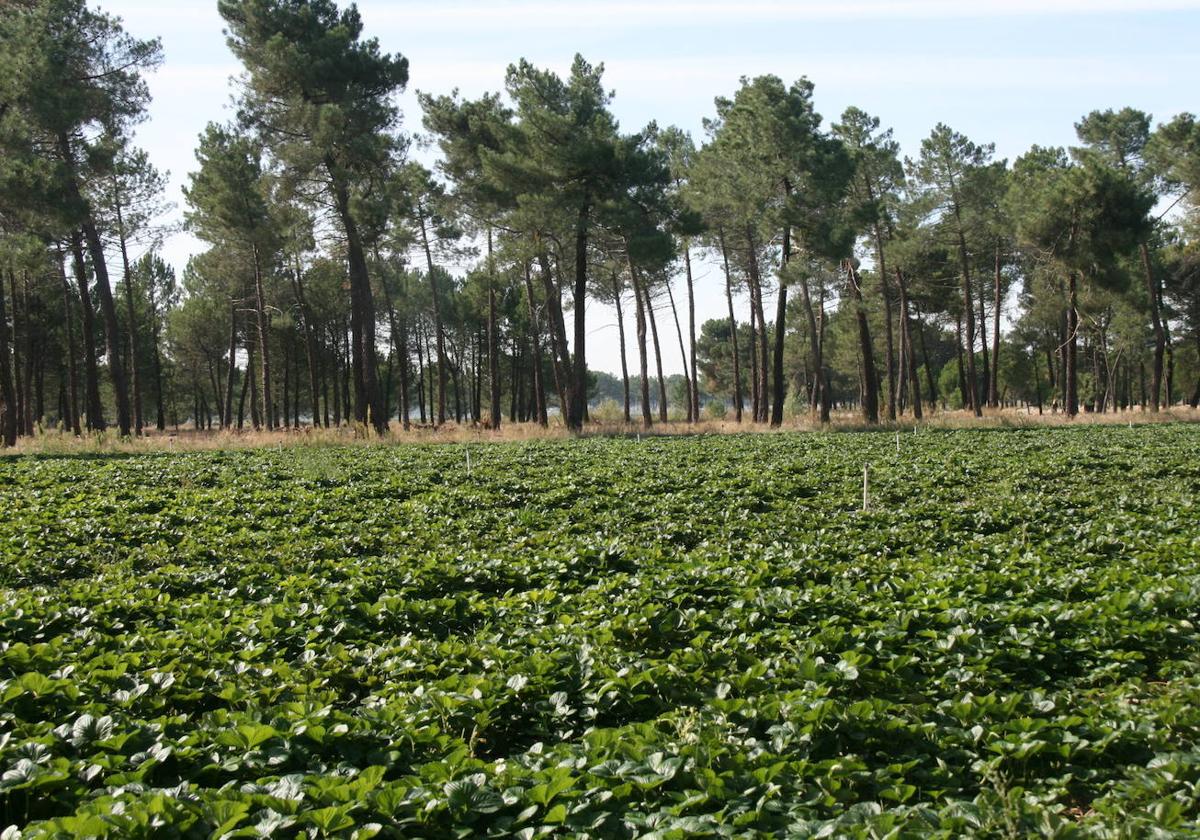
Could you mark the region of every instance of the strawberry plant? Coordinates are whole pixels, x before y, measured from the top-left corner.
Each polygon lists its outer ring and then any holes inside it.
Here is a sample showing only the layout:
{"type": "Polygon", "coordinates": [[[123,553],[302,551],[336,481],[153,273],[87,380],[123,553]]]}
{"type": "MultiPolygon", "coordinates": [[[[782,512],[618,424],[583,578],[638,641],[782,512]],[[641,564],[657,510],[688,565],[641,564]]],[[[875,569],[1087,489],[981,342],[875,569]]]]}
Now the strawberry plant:
{"type": "Polygon", "coordinates": [[[892,433],[550,441],[473,446],[469,472],[462,446],[350,448],[0,459],[0,824],[21,837],[478,836],[676,837],[691,836],[1165,836],[1200,832],[1200,644],[1195,623],[1200,610],[1200,426],[923,432],[895,441],[892,433]],[[863,463],[870,464],[869,506],[862,508],[863,463]]]}

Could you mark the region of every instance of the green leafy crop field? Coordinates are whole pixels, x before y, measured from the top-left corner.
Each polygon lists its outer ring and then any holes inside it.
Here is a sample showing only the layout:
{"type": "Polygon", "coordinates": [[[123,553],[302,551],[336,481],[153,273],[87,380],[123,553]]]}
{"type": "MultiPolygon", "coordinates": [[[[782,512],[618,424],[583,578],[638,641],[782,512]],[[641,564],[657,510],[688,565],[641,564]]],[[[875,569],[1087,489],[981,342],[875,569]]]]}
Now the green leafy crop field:
{"type": "Polygon", "coordinates": [[[702,836],[1174,836],[1200,833],[1200,425],[1055,429],[586,440],[471,446],[464,446],[344,448],[0,459],[0,825],[27,836],[494,836],[683,837],[702,836]],[[863,463],[869,463],[869,506],[863,511],[863,463]]]}

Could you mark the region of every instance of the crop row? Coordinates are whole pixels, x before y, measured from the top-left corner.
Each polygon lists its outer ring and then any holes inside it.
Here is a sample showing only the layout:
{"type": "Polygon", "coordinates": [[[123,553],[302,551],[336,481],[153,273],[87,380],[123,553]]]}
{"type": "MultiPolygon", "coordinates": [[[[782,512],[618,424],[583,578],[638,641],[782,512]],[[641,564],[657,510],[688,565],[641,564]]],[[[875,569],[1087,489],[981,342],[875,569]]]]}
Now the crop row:
{"type": "Polygon", "coordinates": [[[1163,835],[1200,831],[1200,659],[1195,619],[1200,610],[1200,428],[1185,425],[1129,429],[1104,428],[548,442],[471,448],[452,445],[0,460],[0,802],[3,820],[30,836],[322,836],[778,836],[1163,835]],[[869,464],[869,508],[862,510],[863,463],[869,464]]]}

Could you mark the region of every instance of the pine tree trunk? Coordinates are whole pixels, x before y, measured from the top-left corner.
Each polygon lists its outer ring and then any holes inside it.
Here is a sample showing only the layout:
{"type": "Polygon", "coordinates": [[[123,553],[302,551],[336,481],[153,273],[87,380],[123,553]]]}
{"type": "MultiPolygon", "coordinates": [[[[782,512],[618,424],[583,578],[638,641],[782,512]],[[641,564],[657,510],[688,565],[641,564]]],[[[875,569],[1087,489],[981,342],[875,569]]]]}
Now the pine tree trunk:
{"type": "Polygon", "coordinates": [[[402,429],[406,431],[410,429],[410,411],[409,407],[410,395],[409,366],[407,332],[406,326],[402,324],[398,327],[396,314],[394,306],[389,299],[388,303],[389,325],[390,331],[393,338],[394,349],[399,361],[399,390],[397,412],[397,418],[401,423],[402,429]]]}
{"type": "Polygon", "coordinates": [[[1034,368],[1034,385],[1037,409],[1039,415],[1043,415],[1043,404],[1041,388],[1041,382],[1039,370],[1038,355],[1036,350],[1031,354],[1034,368]]]}
{"type": "MultiPolygon", "coordinates": [[[[221,409],[221,384],[219,370],[219,358],[215,363],[209,352],[204,352],[206,367],[213,398],[219,413],[221,409]]],[[[202,392],[201,399],[206,402],[207,399],[202,392]]]]}
{"type": "MultiPolygon", "coordinates": [[[[342,368],[341,361],[340,341],[337,328],[331,326],[327,337],[328,343],[324,360],[333,397],[333,409],[332,426],[338,429],[342,425],[347,413],[343,408],[342,368]]],[[[326,403],[328,409],[328,397],[326,403]]]]}
{"type": "MultiPolygon", "coordinates": [[[[485,324],[485,329],[482,335],[477,332],[473,353],[474,387],[474,419],[477,424],[482,422],[483,379],[482,364],[487,338],[485,324]]],[[[494,409],[499,410],[499,403],[498,398],[494,409]]],[[[489,406],[489,411],[493,407],[489,406]]],[[[496,381],[498,382],[498,375],[496,381]]]]}
{"type": "MultiPolygon", "coordinates": [[[[116,318],[102,245],[90,215],[90,206],[81,194],[77,179],[76,163],[68,136],[64,131],[57,138],[60,157],[67,171],[66,183],[67,197],[75,204],[84,209],[85,215],[82,225],[82,233],[93,259],[93,272],[106,326],[107,351],[117,406],[118,426],[123,437],[128,437],[130,431],[128,397],[120,364],[119,339],[116,329],[116,318]]],[[[103,430],[106,426],[100,401],[98,374],[94,343],[89,341],[88,357],[90,362],[87,368],[90,380],[88,390],[89,428],[103,430]],[[92,413],[96,414],[96,422],[92,422],[92,413]]],[[[85,341],[90,333],[94,341],[94,323],[83,265],[82,244],[78,243],[78,234],[73,234],[73,245],[79,265],[77,271],[85,313],[85,341]]]]}
{"type": "Polygon", "coordinates": [[[1073,418],[1078,414],[1078,389],[1077,356],[1078,341],[1077,280],[1075,273],[1070,271],[1068,278],[1067,332],[1066,351],[1065,380],[1066,395],[1065,404],[1067,416],[1073,418]]]}
{"type": "Polygon", "coordinates": [[[290,386],[291,361],[290,342],[284,341],[282,345],[282,403],[282,420],[280,427],[286,429],[289,421],[292,400],[290,386]]]}
{"type": "MultiPolygon", "coordinates": [[[[1169,409],[1174,403],[1175,392],[1174,385],[1175,359],[1173,345],[1171,339],[1169,320],[1163,318],[1163,326],[1165,349],[1165,407],[1169,409]]],[[[1158,284],[1158,305],[1161,313],[1164,309],[1161,284],[1158,284]]]]}
{"type": "Polygon", "coordinates": [[[1164,401],[1164,406],[1169,409],[1174,403],[1174,376],[1175,364],[1173,348],[1169,340],[1169,330],[1166,330],[1168,337],[1166,348],[1165,394],[1164,401]]]}
{"type": "Polygon", "coordinates": [[[522,365],[524,350],[523,346],[519,345],[515,330],[510,337],[511,359],[509,378],[510,382],[509,405],[509,423],[517,423],[519,418],[520,401],[523,394],[522,371],[522,365]]]}
{"type": "Polygon", "coordinates": [[[906,360],[906,369],[902,372],[907,378],[914,418],[921,421],[923,414],[918,367],[915,356],[915,349],[912,339],[912,326],[906,280],[903,271],[897,267],[895,272],[900,298],[901,340],[906,360]]]}
{"type": "Polygon", "coordinates": [[[411,362],[409,346],[408,320],[406,316],[400,319],[398,354],[400,358],[400,379],[399,418],[402,424],[402,428],[407,431],[411,428],[411,362]]]}
{"type": "Polygon", "coordinates": [[[650,400],[646,310],[640,282],[636,268],[630,259],[631,282],[634,291],[635,301],[637,341],[639,353],[640,373],[640,392],[643,427],[651,428],[653,420],[650,400]]]}
{"type": "Polygon", "coordinates": [[[619,273],[613,272],[613,283],[614,305],[616,310],[619,339],[620,358],[623,390],[623,417],[626,424],[631,423],[631,401],[626,349],[625,332],[621,299],[621,287],[619,273]]]}
{"type": "Polygon", "coordinates": [[[69,379],[68,398],[66,404],[66,416],[64,416],[64,427],[70,427],[76,437],[81,435],[78,398],[79,392],[77,357],[77,348],[75,338],[70,289],[64,263],[65,256],[62,252],[60,246],[56,244],[57,263],[63,294],[63,315],[67,336],[67,370],[69,379]]]}
{"type": "MultiPolygon", "coordinates": [[[[289,342],[291,363],[290,368],[292,375],[292,414],[290,420],[292,428],[298,430],[301,422],[301,409],[300,405],[301,383],[300,365],[297,350],[296,342],[293,336],[289,342]]],[[[284,419],[285,426],[289,423],[289,419],[285,414],[284,419]]]]}
{"type": "Polygon", "coordinates": [[[969,392],[964,365],[962,315],[958,314],[956,317],[956,350],[958,381],[960,393],[960,399],[964,408],[969,407],[969,392]]]}
{"type": "Polygon", "coordinates": [[[824,364],[824,347],[826,324],[824,290],[822,286],[821,295],[817,303],[818,347],[818,356],[821,360],[822,368],[819,375],[821,385],[819,395],[819,419],[822,424],[828,424],[831,420],[832,388],[830,367],[824,364]]]}
{"type": "MultiPolygon", "coordinates": [[[[895,356],[895,339],[893,331],[893,323],[892,308],[887,279],[886,257],[883,245],[882,227],[877,222],[873,227],[875,245],[877,269],[879,277],[881,299],[883,303],[885,324],[885,359],[888,394],[887,417],[889,421],[895,421],[897,416],[898,377],[895,356]]],[[[904,379],[904,372],[900,371],[899,379],[904,379]]],[[[869,194],[870,199],[874,200],[874,196],[869,194]]]]}
{"type": "Polygon", "coordinates": [[[27,436],[34,437],[37,424],[43,419],[42,402],[38,392],[38,379],[44,355],[43,350],[33,328],[32,319],[33,315],[30,299],[30,281],[27,273],[23,272],[23,286],[25,329],[24,355],[25,367],[24,381],[26,387],[23,401],[25,430],[27,436]]]}
{"type": "Polygon", "coordinates": [[[84,346],[86,414],[86,426],[89,431],[103,431],[106,427],[103,405],[100,399],[98,361],[96,353],[95,328],[95,315],[86,274],[82,238],[79,231],[71,231],[71,244],[74,271],[80,294],[81,308],[82,339],[84,346]]]}
{"type": "MultiPolygon", "coordinates": [[[[527,413],[526,420],[531,420],[541,425],[545,425],[543,422],[543,416],[540,412],[545,411],[545,397],[544,393],[539,395],[537,391],[537,383],[531,375],[529,386],[529,393],[526,405],[527,413]]],[[[541,364],[536,359],[534,364],[541,364]]],[[[543,375],[539,375],[540,380],[543,375]]]]}
{"type": "Polygon", "coordinates": [[[700,404],[696,355],[696,334],[694,284],[690,256],[690,241],[684,240],[684,252],[688,299],[689,344],[690,356],[690,371],[691,415],[697,423],[700,419],[700,404]]]}
{"type": "Polygon", "coordinates": [[[122,261],[126,310],[128,323],[127,362],[132,393],[132,406],[136,436],[141,436],[143,431],[143,412],[139,363],[137,347],[136,312],[132,287],[132,279],[119,190],[114,182],[114,201],[116,213],[118,238],[122,261]]]}
{"type": "Polygon", "coordinates": [[[1154,347],[1151,386],[1151,410],[1157,412],[1160,408],[1160,398],[1163,380],[1163,370],[1166,341],[1159,300],[1160,296],[1156,277],[1153,272],[1148,245],[1143,241],[1139,246],[1144,279],[1154,334],[1154,347]]]}
{"type": "Polygon", "coordinates": [[[323,428],[329,429],[331,424],[329,388],[327,372],[328,364],[326,356],[322,354],[319,374],[321,395],[322,411],[321,415],[323,428]]]}
{"type": "Polygon", "coordinates": [[[0,441],[7,447],[15,446],[18,435],[18,420],[16,387],[14,382],[12,358],[9,343],[9,333],[2,278],[0,280],[0,441]]]}
{"type": "MultiPolygon", "coordinates": [[[[35,432],[34,387],[35,379],[35,357],[40,354],[35,353],[34,333],[31,322],[30,287],[28,274],[23,272],[22,287],[23,343],[22,358],[24,369],[22,378],[23,388],[20,404],[24,434],[28,437],[33,437],[35,432]]],[[[16,290],[14,284],[14,315],[16,290]]]]}
{"type": "Polygon", "coordinates": [[[980,342],[980,351],[983,365],[982,374],[982,380],[976,388],[976,402],[981,406],[987,403],[987,395],[991,378],[990,352],[988,346],[986,323],[986,315],[984,303],[984,295],[981,288],[979,295],[978,306],[980,342]]]}
{"type": "Polygon", "coordinates": [[[764,310],[761,279],[757,257],[757,252],[752,229],[747,227],[748,262],[752,301],[758,322],[759,335],[758,383],[759,399],[755,421],[764,423],[768,421],[769,413],[769,364],[767,340],[768,336],[764,310]]]}
{"type": "Polygon", "coordinates": [[[587,251],[591,206],[591,197],[585,193],[578,214],[575,233],[574,319],[574,343],[572,348],[571,387],[569,397],[567,427],[574,431],[582,430],[586,414],[587,392],[587,375],[585,346],[586,340],[587,251]]]}
{"type": "MultiPolygon", "coordinates": [[[[12,368],[14,380],[15,396],[13,407],[18,436],[28,436],[26,428],[24,360],[27,355],[26,350],[21,346],[22,330],[20,309],[21,303],[16,284],[15,274],[11,269],[7,272],[8,278],[12,324],[11,330],[12,340],[12,368]]],[[[4,285],[4,273],[0,271],[0,286],[4,285]]]]}
{"type": "Polygon", "coordinates": [[[37,364],[34,400],[35,414],[39,422],[44,422],[46,418],[45,405],[45,374],[47,354],[44,339],[39,344],[36,354],[37,364]]]}
{"type": "MultiPolygon", "coordinates": [[[[974,353],[975,331],[974,313],[971,290],[971,279],[968,255],[959,206],[956,200],[953,207],[953,211],[957,225],[958,247],[962,277],[962,290],[963,312],[965,319],[966,369],[965,375],[970,387],[965,389],[970,403],[965,403],[977,417],[982,416],[982,411],[978,397],[978,383],[974,353]]],[[[960,352],[963,343],[960,339],[960,352]]]]}
{"type": "Polygon", "coordinates": [[[684,372],[687,400],[686,418],[688,423],[695,423],[698,419],[693,412],[692,378],[689,372],[688,357],[684,344],[682,332],[669,279],[666,284],[673,318],[676,329],[684,372]]]}
{"type": "MultiPolygon", "coordinates": [[[[784,369],[784,345],[786,330],[786,314],[787,284],[782,271],[779,275],[775,325],[772,375],[773,383],[773,390],[770,420],[771,426],[779,428],[782,424],[786,393],[786,381],[784,369]]],[[[790,228],[785,227],[783,236],[781,266],[786,267],[790,261],[791,249],[790,228]]]]}
{"type": "Polygon", "coordinates": [[[534,409],[539,425],[544,427],[548,425],[548,418],[543,377],[544,372],[540,340],[540,329],[530,265],[527,261],[524,265],[524,276],[528,309],[530,321],[530,336],[533,356],[532,363],[533,367],[532,386],[534,390],[534,409]]]}
{"type": "Polygon", "coordinates": [[[923,365],[925,369],[928,391],[928,401],[932,411],[936,411],[937,406],[938,392],[935,386],[925,333],[924,324],[919,308],[914,302],[913,306],[918,335],[920,341],[923,365]]]}
{"type": "MultiPolygon", "coordinates": [[[[63,430],[69,428],[71,409],[68,403],[67,388],[67,376],[64,365],[60,363],[58,367],[58,375],[59,381],[58,408],[61,426],[63,430]]],[[[2,439],[2,433],[0,433],[0,446],[3,446],[2,439]]],[[[0,415],[4,411],[0,406],[0,415]]],[[[0,420],[0,426],[2,426],[2,420],[0,420]]]]}
{"type": "Polygon", "coordinates": [[[132,427],[129,394],[122,366],[120,329],[116,313],[116,309],[108,276],[102,241],[94,224],[89,217],[83,224],[84,235],[92,261],[101,312],[105,325],[108,365],[115,395],[118,429],[121,437],[131,437],[132,427]]]}
{"type": "Polygon", "coordinates": [[[103,246],[91,214],[90,205],[82,195],[78,184],[76,164],[68,136],[62,132],[58,138],[61,161],[66,169],[65,185],[68,199],[83,210],[82,227],[83,236],[92,259],[93,272],[106,334],[106,354],[115,397],[119,433],[123,437],[129,437],[132,431],[128,390],[122,367],[120,335],[103,246]]]}
{"type": "Polygon", "coordinates": [[[424,425],[427,419],[425,394],[426,390],[426,369],[424,349],[425,345],[424,332],[419,318],[416,323],[416,345],[418,365],[418,380],[417,385],[418,407],[419,422],[424,425]]]}
{"type": "Polygon", "coordinates": [[[462,424],[463,414],[460,375],[460,368],[458,364],[450,364],[449,369],[453,387],[454,407],[454,411],[455,423],[462,424]]]}
{"type": "Polygon", "coordinates": [[[308,304],[304,288],[301,265],[297,256],[293,270],[293,284],[301,311],[311,401],[312,421],[314,428],[320,424],[320,412],[318,382],[318,368],[319,360],[315,337],[316,331],[312,311],[308,304]]]}
{"type": "Polygon", "coordinates": [[[341,342],[340,355],[341,369],[343,373],[342,380],[342,394],[343,418],[348,426],[357,420],[351,416],[352,407],[350,391],[351,387],[352,376],[357,376],[358,372],[354,370],[354,364],[351,346],[351,342],[353,334],[353,326],[348,334],[345,323],[340,327],[340,336],[341,342]]]}
{"type": "Polygon", "coordinates": [[[221,374],[221,360],[219,357],[215,360],[210,357],[206,350],[205,357],[212,387],[212,394],[216,408],[218,417],[218,425],[223,411],[224,404],[222,401],[222,395],[224,387],[221,374]]]}
{"type": "Polygon", "coordinates": [[[902,419],[909,407],[909,398],[907,373],[908,369],[910,348],[907,342],[907,332],[904,325],[898,320],[895,327],[899,335],[896,361],[898,376],[896,396],[897,410],[897,417],[902,419]]]}
{"type": "Polygon", "coordinates": [[[871,425],[879,423],[878,398],[878,376],[875,363],[873,346],[871,340],[860,276],[851,261],[847,260],[845,264],[848,275],[849,284],[856,303],[856,316],[859,339],[860,375],[863,386],[863,403],[862,407],[864,420],[871,425]]]}
{"type": "Polygon", "coordinates": [[[810,407],[813,414],[819,416],[822,423],[829,422],[828,414],[824,407],[826,400],[823,395],[824,387],[822,349],[816,314],[813,306],[807,274],[800,278],[801,298],[808,326],[810,361],[813,374],[813,391],[811,395],[810,407]]]}
{"type": "MultiPolygon", "coordinates": [[[[1200,372],[1198,372],[1196,385],[1188,402],[1190,408],[1195,409],[1200,405],[1200,372]]],[[[1196,331],[1196,337],[1198,357],[1200,359],[1200,331],[1196,331]]]]}
{"type": "Polygon", "coordinates": [[[394,384],[394,367],[396,354],[395,349],[395,330],[389,330],[389,336],[387,357],[382,389],[383,410],[390,419],[391,412],[391,401],[394,384]]]}
{"type": "Polygon", "coordinates": [[[550,330],[552,348],[553,369],[557,394],[559,398],[560,409],[565,421],[568,407],[567,379],[572,369],[570,353],[567,344],[565,321],[562,310],[560,288],[556,285],[546,252],[540,252],[538,256],[539,272],[542,279],[550,330]]]}
{"type": "Polygon", "coordinates": [[[644,300],[646,316],[649,323],[652,341],[655,355],[656,369],[659,386],[659,401],[658,410],[660,422],[666,423],[668,419],[668,398],[662,364],[662,354],[652,302],[647,284],[641,283],[644,300]]]}
{"type": "Polygon", "coordinates": [[[267,429],[275,429],[274,401],[272,383],[269,338],[270,334],[269,317],[266,306],[264,284],[259,252],[257,246],[252,246],[253,267],[255,288],[255,305],[261,361],[261,385],[262,413],[267,429]]]}
{"type": "Polygon", "coordinates": [[[761,400],[758,361],[759,356],[758,349],[759,334],[758,323],[753,300],[753,294],[751,291],[750,298],[749,343],[749,353],[751,361],[751,421],[757,423],[760,413],[760,404],[761,400]]]}
{"type": "MultiPolygon", "coordinates": [[[[32,433],[27,427],[27,406],[29,401],[26,386],[26,362],[30,355],[28,347],[22,345],[22,337],[27,337],[28,330],[23,329],[21,314],[21,299],[17,288],[15,272],[10,269],[8,273],[9,289],[11,297],[12,338],[13,369],[16,394],[15,411],[17,420],[18,434],[22,436],[28,436],[32,433]]],[[[0,274],[0,285],[3,285],[3,274],[0,274]]]]}
{"type": "Polygon", "coordinates": [[[997,241],[995,253],[995,265],[993,295],[993,325],[991,371],[991,377],[989,383],[988,399],[989,405],[995,408],[999,407],[998,377],[1000,342],[1000,328],[1002,301],[1002,266],[1000,246],[997,241]]]}
{"type": "Polygon", "coordinates": [[[257,366],[255,359],[255,345],[248,335],[246,338],[247,364],[244,374],[245,378],[249,380],[250,413],[252,425],[256,431],[262,428],[264,420],[263,415],[261,397],[259,393],[259,379],[255,377],[255,370],[257,366]]]}
{"type": "Polygon", "coordinates": [[[160,351],[160,335],[159,316],[156,302],[154,296],[154,287],[152,282],[149,287],[151,319],[152,361],[155,382],[156,428],[161,432],[166,430],[167,421],[165,407],[164,384],[160,351]]]}
{"type": "Polygon", "coordinates": [[[490,225],[487,232],[488,266],[488,314],[487,329],[489,384],[490,414],[491,428],[495,430],[500,428],[502,411],[501,400],[501,388],[499,358],[499,343],[497,301],[495,286],[495,267],[493,253],[493,234],[490,225]]]}
{"type": "Polygon", "coordinates": [[[728,311],[731,343],[734,385],[733,398],[736,422],[740,424],[743,418],[743,403],[740,358],[737,336],[736,320],[733,305],[732,280],[726,243],[723,229],[718,229],[718,233],[724,268],[726,299],[728,311]]]}
{"type": "Polygon", "coordinates": [[[426,401],[428,408],[429,425],[436,426],[436,378],[434,374],[433,361],[434,350],[428,334],[428,329],[426,329],[425,340],[426,370],[426,401]]]}
{"type": "Polygon", "coordinates": [[[348,188],[338,176],[335,165],[330,157],[325,162],[330,179],[336,207],[346,238],[351,304],[351,326],[354,339],[352,361],[355,383],[355,413],[358,422],[373,425],[377,433],[382,434],[388,430],[388,417],[382,406],[382,393],[378,379],[375,352],[375,312],[362,239],[351,210],[348,188]]]}
{"type": "MultiPolygon", "coordinates": [[[[229,429],[233,427],[233,391],[237,368],[236,363],[238,332],[237,327],[238,307],[236,302],[231,302],[229,346],[225,397],[223,407],[223,418],[220,424],[222,428],[229,429]]],[[[239,419],[239,429],[241,424],[239,419]]]]}
{"type": "Polygon", "coordinates": [[[236,426],[240,432],[244,427],[245,409],[248,392],[253,377],[249,374],[252,369],[252,354],[248,356],[247,367],[247,373],[242,375],[240,384],[238,404],[236,418],[236,426]]]}

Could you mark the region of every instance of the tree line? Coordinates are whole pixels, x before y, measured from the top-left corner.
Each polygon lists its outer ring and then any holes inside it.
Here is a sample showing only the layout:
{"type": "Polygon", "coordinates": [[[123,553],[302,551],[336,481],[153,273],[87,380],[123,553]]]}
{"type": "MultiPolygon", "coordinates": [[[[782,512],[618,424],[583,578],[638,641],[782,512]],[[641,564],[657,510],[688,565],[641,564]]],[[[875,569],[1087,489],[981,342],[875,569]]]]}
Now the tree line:
{"type": "Polygon", "coordinates": [[[122,437],[184,423],[221,428],[353,425],[383,433],[395,424],[547,422],[557,413],[569,429],[580,430],[606,394],[625,422],[695,421],[705,412],[776,426],[799,411],[827,423],[837,408],[853,408],[870,424],[947,407],[972,410],[1018,404],[1067,413],[1200,402],[1200,123],[1186,112],[1158,125],[1136,108],[1088,113],[1076,125],[1077,147],[1034,147],[1012,162],[940,123],[909,159],[878,118],[851,106],[826,127],[807,79],[745,78],[731,97],[717,96],[700,145],[685,130],[653,124],[626,134],[613,116],[601,66],[577,56],[566,76],[520,61],[507,68],[502,91],[474,99],[421,92],[421,131],[405,132],[394,98],[408,83],[408,61],[365,36],[357,9],[322,0],[219,0],[229,46],[241,64],[235,120],[204,129],[184,192],[186,227],[207,246],[179,274],[158,255],[168,227],[165,177],[131,139],[150,102],[144,75],[162,62],[161,44],[127,34],[121,22],[80,0],[19,0],[0,8],[0,420],[5,445],[54,424],[78,434],[114,426],[122,437]],[[615,308],[621,378],[588,369],[589,301],[615,308]],[[695,283],[700,263],[722,273],[727,317],[696,325],[695,283]],[[678,352],[684,376],[663,376],[664,359],[678,352]],[[432,169],[420,163],[422,144],[437,152],[432,169]]]}

